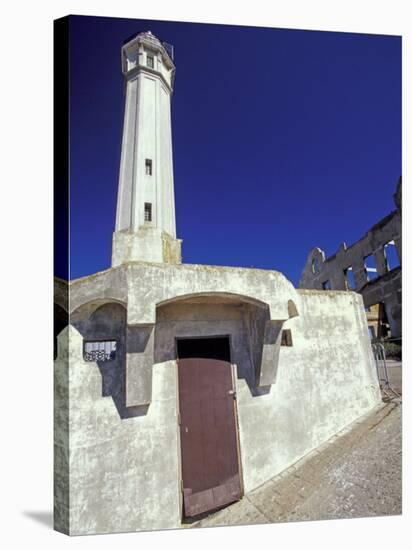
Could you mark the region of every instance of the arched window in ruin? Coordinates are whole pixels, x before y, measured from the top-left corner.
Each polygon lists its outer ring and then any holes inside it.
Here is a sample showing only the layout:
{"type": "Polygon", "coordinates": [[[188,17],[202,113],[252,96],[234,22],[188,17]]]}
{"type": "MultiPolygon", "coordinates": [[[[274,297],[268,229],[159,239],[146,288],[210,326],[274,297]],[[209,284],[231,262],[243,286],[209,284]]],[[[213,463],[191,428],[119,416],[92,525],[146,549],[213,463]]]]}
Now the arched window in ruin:
{"type": "Polygon", "coordinates": [[[316,258],[316,257],[312,259],[312,272],[315,274],[319,273],[320,269],[320,266],[318,258],[316,258]]]}

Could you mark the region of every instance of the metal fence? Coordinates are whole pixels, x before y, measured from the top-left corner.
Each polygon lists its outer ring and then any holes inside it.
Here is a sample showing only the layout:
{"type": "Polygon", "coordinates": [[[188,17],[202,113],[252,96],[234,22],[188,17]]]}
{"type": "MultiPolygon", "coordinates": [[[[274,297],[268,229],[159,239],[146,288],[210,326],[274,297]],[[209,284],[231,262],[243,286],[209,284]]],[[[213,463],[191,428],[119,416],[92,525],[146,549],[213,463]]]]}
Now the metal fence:
{"type": "Polygon", "coordinates": [[[374,357],[377,376],[382,393],[391,399],[400,398],[401,396],[394,389],[390,384],[386,356],[385,348],[383,344],[379,342],[371,344],[373,352],[374,357]]]}

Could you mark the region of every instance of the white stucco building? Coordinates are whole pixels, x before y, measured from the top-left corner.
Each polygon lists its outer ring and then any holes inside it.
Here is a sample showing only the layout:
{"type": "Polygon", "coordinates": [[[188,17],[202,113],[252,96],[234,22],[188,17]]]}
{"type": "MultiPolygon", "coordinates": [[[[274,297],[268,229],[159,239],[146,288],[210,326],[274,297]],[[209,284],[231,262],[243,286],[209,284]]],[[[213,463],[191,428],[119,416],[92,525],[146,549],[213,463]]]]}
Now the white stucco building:
{"type": "Polygon", "coordinates": [[[147,31],[139,34],[122,47],[122,68],[127,88],[116,219],[111,268],[67,283],[56,279],[55,290],[56,308],[69,314],[69,324],[59,333],[55,369],[55,529],[70,534],[80,534],[177,528],[189,517],[231,503],[277,474],[381,401],[361,296],[351,292],[298,290],[278,271],[181,264],[181,241],[176,238],[173,180],[170,98],[173,91],[174,65],[170,48],[147,31]]]}

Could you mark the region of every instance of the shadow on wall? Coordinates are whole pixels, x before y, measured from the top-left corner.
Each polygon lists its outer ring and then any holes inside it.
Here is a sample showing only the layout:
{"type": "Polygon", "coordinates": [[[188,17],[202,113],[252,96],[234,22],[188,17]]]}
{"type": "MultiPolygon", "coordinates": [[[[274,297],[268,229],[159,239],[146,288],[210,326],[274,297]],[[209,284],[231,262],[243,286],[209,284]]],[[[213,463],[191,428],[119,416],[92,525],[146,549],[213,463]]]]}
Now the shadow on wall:
{"type": "MultiPolygon", "coordinates": [[[[155,338],[154,363],[161,363],[178,360],[178,347],[175,339],[193,340],[190,357],[211,358],[229,361],[237,366],[237,379],[244,379],[252,396],[267,395],[270,391],[272,385],[258,386],[262,356],[263,346],[272,343],[267,341],[266,324],[270,318],[269,309],[266,305],[259,306],[238,300],[207,303],[207,296],[202,304],[201,297],[195,302],[180,300],[175,306],[171,303],[158,306],[155,330],[155,338]],[[230,358],[224,353],[220,355],[213,355],[213,349],[208,348],[207,344],[210,340],[210,347],[216,345],[216,339],[224,340],[225,337],[230,337],[230,358]],[[211,309],[214,305],[217,309],[215,319],[211,314],[211,309]]],[[[186,351],[189,346],[186,341],[186,351]]],[[[190,356],[185,353],[184,357],[190,356]]]]}
{"type": "Polygon", "coordinates": [[[252,396],[256,397],[269,394],[272,386],[270,385],[259,386],[263,356],[263,346],[271,343],[266,339],[265,328],[270,319],[269,308],[260,308],[250,305],[244,306],[244,316],[243,320],[245,333],[245,340],[248,346],[249,361],[245,361],[238,366],[238,377],[245,380],[252,396]]]}
{"type": "Polygon", "coordinates": [[[71,315],[71,323],[80,333],[83,337],[85,342],[95,342],[116,341],[116,349],[113,357],[107,360],[96,357],[95,361],[102,376],[102,396],[112,398],[121,419],[143,416],[147,414],[149,405],[130,407],[125,407],[126,363],[126,343],[127,311],[123,305],[116,303],[107,303],[93,310],[93,304],[87,304],[79,308],[71,315]]]}
{"type": "Polygon", "coordinates": [[[56,303],[54,303],[53,328],[54,336],[53,345],[53,351],[54,359],[58,358],[57,357],[57,337],[60,332],[68,325],[69,317],[67,311],[62,307],[56,303]]]}
{"type": "MultiPolygon", "coordinates": [[[[148,345],[151,329],[134,331],[131,337],[127,324],[127,311],[124,305],[113,302],[103,303],[87,303],[74,311],[70,318],[71,324],[79,331],[85,342],[116,342],[115,353],[108,356],[96,354],[89,359],[97,364],[102,378],[102,397],[111,397],[121,419],[147,415],[150,404],[126,408],[126,340],[129,334],[129,353],[142,354],[148,345]]],[[[272,379],[270,373],[261,379],[261,365],[264,364],[272,369],[272,363],[275,362],[273,379],[275,381],[278,357],[278,343],[283,321],[276,322],[276,327],[271,322],[268,307],[237,303],[242,313],[241,319],[231,332],[231,362],[237,365],[237,375],[239,379],[244,379],[252,396],[266,395],[271,391],[271,383],[259,386],[258,384],[272,379]]],[[[177,360],[175,340],[176,335],[171,322],[168,329],[161,329],[156,321],[155,332],[154,363],[160,363],[177,360]]],[[[288,303],[289,318],[299,315],[295,305],[291,299],[288,303]]],[[[202,306],[197,304],[199,315],[198,320],[202,320],[202,306]]],[[[200,332],[197,336],[195,328],[193,338],[201,336],[200,332]]],[[[194,328],[199,323],[193,323],[194,328]]],[[[225,315],[218,320],[225,319],[225,315]]]]}

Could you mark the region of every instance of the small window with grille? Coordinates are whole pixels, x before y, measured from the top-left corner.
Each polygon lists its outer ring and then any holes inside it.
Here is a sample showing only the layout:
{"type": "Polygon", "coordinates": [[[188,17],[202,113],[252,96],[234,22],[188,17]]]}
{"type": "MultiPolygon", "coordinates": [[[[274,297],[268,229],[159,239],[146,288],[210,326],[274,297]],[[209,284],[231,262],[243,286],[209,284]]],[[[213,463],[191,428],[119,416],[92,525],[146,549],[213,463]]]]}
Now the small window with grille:
{"type": "Polygon", "coordinates": [[[112,340],[107,341],[86,341],[84,344],[84,360],[88,362],[95,362],[110,361],[115,359],[116,355],[116,341],[112,340]]]}
{"type": "Polygon", "coordinates": [[[145,203],[144,206],[144,218],[145,222],[151,222],[152,220],[152,204],[150,203],[145,203]]]}
{"type": "Polygon", "coordinates": [[[282,330],[281,341],[281,346],[283,346],[292,347],[293,343],[292,342],[292,337],[291,330],[289,329],[284,329],[286,330],[282,330]]]}
{"type": "Polygon", "coordinates": [[[152,175],[152,160],[150,159],[146,159],[145,162],[145,171],[146,175],[152,175]]]}
{"type": "Polygon", "coordinates": [[[151,55],[147,55],[147,66],[150,68],[154,68],[154,57],[151,55]]]}

